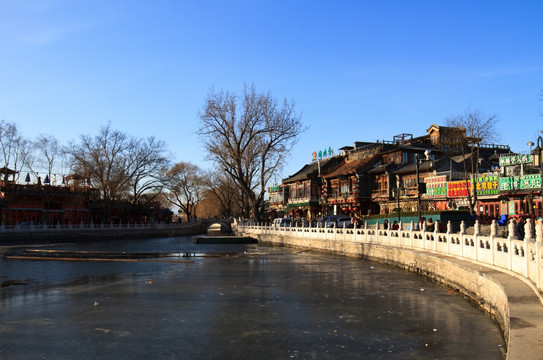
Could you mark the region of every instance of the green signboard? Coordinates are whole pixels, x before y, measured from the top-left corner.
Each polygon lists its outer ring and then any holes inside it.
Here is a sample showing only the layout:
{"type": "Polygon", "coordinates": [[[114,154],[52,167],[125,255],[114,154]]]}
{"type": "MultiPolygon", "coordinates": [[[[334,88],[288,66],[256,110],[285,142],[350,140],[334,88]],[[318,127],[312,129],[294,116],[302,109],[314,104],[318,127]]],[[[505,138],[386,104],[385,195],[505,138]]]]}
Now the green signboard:
{"type": "Polygon", "coordinates": [[[508,204],[508,211],[509,215],[514,215],[515,213],[515,202],[513,201],[509,201],[508,204]]]}
{"type": "Polygon", "coordinates": [[[499,178],[499,190],[505,192],[513,190],[536,189],[541,188],[541,174],[534,174],[530,175],[507,177],[503,177],[499,178]]]}
{"type": "Polygon", "coordinates": [[[501,155],[499,159],[499,165],[502,166],[509,166],[513,165],[524,164],[533,163],[533,159],[531,154],[508,154],[506,155],[501,155]]]}
{"type": "Polygon", "coordinates": [[[426,193],[422,195],[424,196],[427,197],[438,197],[443,198],[447,196],[447,187],[445,186],[441,186],[443,187],[426,188],[426,193]]]}

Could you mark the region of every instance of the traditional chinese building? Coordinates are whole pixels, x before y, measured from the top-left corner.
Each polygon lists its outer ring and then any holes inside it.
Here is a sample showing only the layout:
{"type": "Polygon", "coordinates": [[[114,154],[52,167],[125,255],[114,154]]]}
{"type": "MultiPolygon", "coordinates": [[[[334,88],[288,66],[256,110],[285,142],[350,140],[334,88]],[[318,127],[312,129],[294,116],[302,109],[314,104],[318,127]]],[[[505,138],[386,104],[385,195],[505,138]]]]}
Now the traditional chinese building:
{"type": "MultiPolygon", "coordinates": [[[[411,212],[419,210],[466,210],[472,208],[479,216],[490,219],[495,218],[504,213],[503,203],[513,201],[514,205],[508,204],[509,213],[513,205],[515,212],[531,210],[541,211],[541,201],[538,197],[528,205],[525,198],[534,199],[541,180],[528,165],[510,170],[513,179],[503,181],[497,172],[502,161],[522,162],[523,160],[502,160],[501,154],[510,152],[509,146],[481,144],[477,139],[465,138],[465,129],[440,126],[432,124],[423,136],[416,137],[405,133],[394,136],[392,141],[355,142],[354,147],[348,146],[342,148],[338,161],[324,171],[320,163],[309,164],[282,183],[289,188],[288,211],[291,216],[312,218],[316,215],[343,215],[357,217],[375,214],[392,214],[396,212],[411,212]],[[478,143],[477,148],[464,148],[459,138],[478,143]],[[319,199],[315,185],[319,184],[322,179],[319,199]],[[505,192],[508,186],[517,190],[505,192]],[[508,196],[513,196],[513,200],[507,200],[508,196]]],[[[523,159],[527,165],[531,160],[523,159]]]]}
{"type": "Polygon", "coordinates": [[[533,156],[530,154],[502,154],[499,159],[499,164],[501,168],[501,175],[498,180],[499,182],[499,194],[500,198],[501,214],[512,215],[522,215],[543,216],[541,185],[542,181],[539,168],[533,166],[533,156]]]}
{"type": "Polygon", "coordinates": [[[289,187],[281,185],[276,185],[268,188],[268,208],[269,218],[272,219],[279,217],[283,217],[285,213],[287,208],[286,206],[288,201],[289,187]]]}
{"type": "Polygon", "coordinates": [[[290,218],[303,218],[309,220],[314,219],[323,214],[323,205],[321,197],[322,193],[322,176],[339,164],[343,160],[343,156],[333,156],[326,159],[319,159],[307,164],[295,174],[283,180],[283,187],[288,187],[287,212],[290,218]]]}
{"type": "Polygon", "coordinates": [[[16,184],[13,177],[10,181],[5,177],[0,183],[0,211],[2,223],[6,225],[14,225],[26,221],[50,224],[79,224],[88,222],[89,212],[88,206],[91,190],[86,184],[77,177],[67,177],[61,186],[42,184],[41,179],[35,184],[16,184]]]}

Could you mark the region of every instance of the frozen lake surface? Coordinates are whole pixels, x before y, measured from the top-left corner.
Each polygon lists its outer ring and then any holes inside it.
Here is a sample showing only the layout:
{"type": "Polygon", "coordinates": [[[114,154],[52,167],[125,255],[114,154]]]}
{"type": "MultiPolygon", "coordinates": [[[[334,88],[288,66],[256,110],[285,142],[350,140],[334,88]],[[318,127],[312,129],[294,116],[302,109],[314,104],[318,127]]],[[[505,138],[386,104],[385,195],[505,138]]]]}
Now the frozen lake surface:
{"type": "Polygon", "coordinates": [[[2,259],[0,265],[0,335],[0,359],[12,359],[256,359],[503,359],[503,341],[498,327],[489,316],[468,302],[462,295],[403,270],[362,260],[260,245],[195,245],[189,237],[144,240],[84,243],[44,246],[39,249],[86,251],[173,253],[171,257],[152,258],[134,261],[38,261],[2,259]],[[208,256],[178,257],[186,252],[208,256]]]}

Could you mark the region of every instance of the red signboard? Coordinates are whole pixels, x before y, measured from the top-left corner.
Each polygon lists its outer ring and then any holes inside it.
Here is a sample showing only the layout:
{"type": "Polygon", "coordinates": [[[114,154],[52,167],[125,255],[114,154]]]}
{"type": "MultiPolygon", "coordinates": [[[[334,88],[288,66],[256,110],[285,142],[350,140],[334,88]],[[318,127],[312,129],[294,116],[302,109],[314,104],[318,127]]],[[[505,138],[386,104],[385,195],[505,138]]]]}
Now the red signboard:
{"type": "Polygon", "coordinates": [[[448,182],[447,189],[447,196],[450,198],[466,197],[471,195],[471,181],[467,180],[469,181],[461,180],[463,181],[456,181],[448,182]]]}

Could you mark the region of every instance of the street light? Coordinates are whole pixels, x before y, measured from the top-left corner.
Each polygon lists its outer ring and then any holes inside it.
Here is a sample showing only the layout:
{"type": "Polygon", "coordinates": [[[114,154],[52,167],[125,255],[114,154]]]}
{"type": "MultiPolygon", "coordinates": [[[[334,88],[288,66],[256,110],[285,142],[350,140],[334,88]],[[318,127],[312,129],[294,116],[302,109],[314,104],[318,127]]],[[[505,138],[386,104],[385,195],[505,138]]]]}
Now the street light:
{"type": "Polygon", "coordinates": [[[422,187],[420,183],[419,172],[419,167],[421,163],[431,160],[429,156],[431,151],[427,150],[424,152],[425,158],[426,159],[421,159],[419,158],[419,154],[416,154],[416,169],[417,191],[417,207],[419,223],[420,223],[421,217],[421,202],[420,195],[422,187]]]}
{"type": "Polygon", "coordinates": [[[397,197],[397,203],[398,219],[398,223],[402,222],[401,221],[401,217],[400,198],[401,194],[404,192],[404,188],[401,183],[399,175],[396,175],[396,186],[393,190],[394,195],[397,197]]]}
{"type": "Polygon", "coordinates": [[[532,147],[534,144],[534,142],[530,141],[528,141],[527,144],[529,146],[530,150],[531,153],[532,151],[532,147]]]}
{"type": "Polygon", "coordinates": [[[543,166],[542,162],[543,154],[543,140],[542,136],[539,136],[537,140],[537,145],[531,153],[533,157],[533,163],[535,167],[539,166],[540,168],[540,184],[541,182],[540,197],[542,202],[541,206],[543,207],[543,166]]]}

